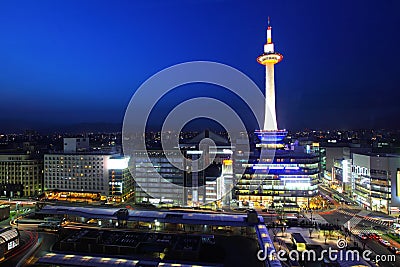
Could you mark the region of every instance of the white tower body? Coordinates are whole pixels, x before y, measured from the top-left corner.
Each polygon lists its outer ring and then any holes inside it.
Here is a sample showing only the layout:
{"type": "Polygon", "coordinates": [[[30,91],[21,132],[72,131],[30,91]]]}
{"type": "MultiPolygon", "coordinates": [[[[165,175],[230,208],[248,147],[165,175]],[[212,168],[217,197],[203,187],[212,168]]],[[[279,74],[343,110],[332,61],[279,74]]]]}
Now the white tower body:
{"type": "Polygon", "coordinates": [[[265,116],[263,130],[277,130],[276,108],[275,105],[275,92],[274,71],[274,64],[270,63],[265,65],[266,71],[265,91],[266,89],[265,97],[266,95],[265,102],[265,116]],[[271,113],[272,123],[268,121],[270,117],[267,115],[271,113]]]}
{"type": "Polygon", "coordinates": [[[274,45],[272,41],[272,28],[269,24],[269,20],[268,19],[267,37],[267,41],[264,47],[264,53],[256,59],[260,64],[264,65],[266,70],[265,93],[265,117],[262,131],[273,131],[278,130],[277,123],[275,101],[275,86],[274,69],[274,65],[279,62],[283,59],[282,55],[274,51],[274,45]]]}

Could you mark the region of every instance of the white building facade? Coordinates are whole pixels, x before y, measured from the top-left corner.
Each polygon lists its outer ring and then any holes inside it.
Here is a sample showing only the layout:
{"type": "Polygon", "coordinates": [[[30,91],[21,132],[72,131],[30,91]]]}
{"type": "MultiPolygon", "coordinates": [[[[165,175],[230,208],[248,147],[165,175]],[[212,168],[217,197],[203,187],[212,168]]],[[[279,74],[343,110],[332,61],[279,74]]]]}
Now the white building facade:
{"type": "Polygon", "coordinates": [[[106,195],[109,193],[109,175],[107,165],[109,159],[112,155],[106,155],[86,153],[80,153],[76,154],[70,153],[62,153],[58,154],[46,154],[44,157],[44,182],[45,190],[55,190],[96,192],[106,195]]]}
{"type": "Polygon", "coordinates": [[[355,200],[364,207],[370,210],[383,212],[389,214],[399,213],[400,204],[400,155],[376,154],[360,154],[354,153],[352,156],[353,160],[352,167],[352,177],[354,181],[354,188],[355,200]]]}

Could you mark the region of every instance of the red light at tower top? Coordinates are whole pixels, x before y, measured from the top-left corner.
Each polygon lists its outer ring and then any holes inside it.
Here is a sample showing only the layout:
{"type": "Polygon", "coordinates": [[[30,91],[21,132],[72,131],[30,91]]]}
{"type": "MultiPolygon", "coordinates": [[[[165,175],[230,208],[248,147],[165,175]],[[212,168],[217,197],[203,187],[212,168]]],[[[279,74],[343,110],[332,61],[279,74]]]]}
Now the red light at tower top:
{"type": "Polygon", "coordinates": [[[268,15],[268,20],[267,35],[267,44],[272,44],[272,27],[270,25],[270,18],[268,15]]]}

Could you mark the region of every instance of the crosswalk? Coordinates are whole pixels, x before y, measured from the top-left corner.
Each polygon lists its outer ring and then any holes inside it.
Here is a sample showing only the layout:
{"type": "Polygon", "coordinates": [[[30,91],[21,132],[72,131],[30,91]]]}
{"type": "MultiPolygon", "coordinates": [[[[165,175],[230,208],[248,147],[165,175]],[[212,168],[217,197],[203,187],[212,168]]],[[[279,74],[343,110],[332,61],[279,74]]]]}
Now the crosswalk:
{"type": "Polygon", "coordinates": [[[360,210],[356,213],[347,211],[348,210],[338,210],[338,212],[346,215],[351,216],[351,219],[343,224],[344,228],[350,228],[353,234],[357,234],[364,233],[364,234],[371,233],[377,233],[377,231],[370,228],[371,227],[366,227],[360,224],[369,213],[370,212],[368,212],[364,210],[360,210]]]}
{"type": "Polygon", "coordinates": [[[359,229],[357,226],[362,220],[363,220],[361,216],[359,217],[355,215],[362,213],[361,212],[361,211],[357,213],[353,213],[345,210],[338,210],[338,212],[349,216],[352,218],[343,224],[344,227],[352,229],[352,232],[357,234],[359,234],[355,232],[359,229]]]}
{"type": "Polygon", "coordinates": [[[353,213],[351,213],[345,210],[339,209],[338,208],[337,212],[350,216],[355,216],[355,214],[353,213]]]}
{"type": "Polygon", "coordinates": [[[353,234],[367,234],[372,233],[379,234],[379,231],[374,229],[369,228],[371,227],[359,226],[354,227],[352,230],[351,230],[353,234]]]}
{"type": "Polygon", "coordinates": [[[372,222],[376,224],[380,224],[380,225],[388,227],[390,226],[388,222],[378,219],[379,218],[370,217],[370,212],[365,210],[362,210],[357,213],[351,212],[350,212],[347,210],[338,209],[337,212],[353,217],[347,222],[343,224],[347,227],[350,222],[350,227],[354,227],[358,225],[362,220],[366,220],[372,222]]]}
{"type": "Polygon", "coordinates": [[[308,213],[304,215],[310,220],[311,220],[311,217],[315,223],[320,224],[328,224],[328,221],[319,214],[317,213],[312,214],[312,215],[308,213]]]}
{"type": "Polygon", "coordinates": [[[351,229],[358,225],[362,220],[361,218],[357,217],[352,217],[351,219],[343,224],[345,228],[346,227],[347,228],[348,227],[352,228],[351,229]]]}
{"type": "Polygon", "coordinates": [[[384,221],[381,220],[376,218],[370,217],[365,217],[364,219],[371,222],[382,225],[388,227],[391,225],[388,222],[384,221]]]}

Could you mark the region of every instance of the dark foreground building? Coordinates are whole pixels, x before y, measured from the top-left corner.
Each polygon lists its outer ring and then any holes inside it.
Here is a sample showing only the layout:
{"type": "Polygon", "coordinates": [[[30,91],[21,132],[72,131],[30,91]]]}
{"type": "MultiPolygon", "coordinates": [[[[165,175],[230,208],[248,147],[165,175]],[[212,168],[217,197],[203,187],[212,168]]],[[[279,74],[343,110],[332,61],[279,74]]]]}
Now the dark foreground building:
{"type": "Polygon", "coordinates": [[[4,259],[5,255],[9,253],[20,245],[20,235],[18,230],[14,228],[8,227],[6,228],[0,229],[0,264],[3,259],[4,259]]]}
{"type": "Polygon", "coordinates": [[[53,247],[53,251],[38,260],[38,264],[49,264],[77,266],[110,266],[115,263],[122,264],[121,266],[250,266],[258,267],[267,266],[282,267],[278,260],[268,260],[262,261],[257,258],[258,250],[273,249],[272,243],[262,217],[257,215],[256,211],[251,211],[247,214],[226,214],[197,212],[144,210],[110,209],[52,206],[46,206],[39,212],[44,215],[55,215],[67,217],[71,220],[82,221],[88,220],[95,221],[101,228],[84,228],[80,229],[64,227],[60,240],[53,247]]]}

